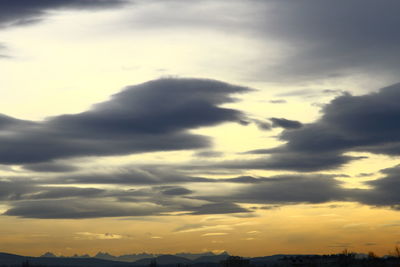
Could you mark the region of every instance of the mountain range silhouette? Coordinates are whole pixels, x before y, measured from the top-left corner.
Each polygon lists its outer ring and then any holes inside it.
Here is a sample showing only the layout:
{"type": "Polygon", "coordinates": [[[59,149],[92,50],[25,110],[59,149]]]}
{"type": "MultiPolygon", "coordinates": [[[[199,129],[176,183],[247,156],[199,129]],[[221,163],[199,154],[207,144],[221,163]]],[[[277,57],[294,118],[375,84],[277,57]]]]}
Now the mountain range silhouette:
{"type": "Polygon", "coordinates": [[[400,256],[390,256],[378,257],[373,253],[366,254],[348,253],[325,255],[293,255],[279,254],[270,256],[247,258],[236,256],[232,256],[225,252],[220,254],[216,254],[209,252],[197,254],[189,253],[178,253],[174,255],[164,255],[143,253],[114,256],[105,252],[99,252],[93,258],[86,254],[80,256],[74,255],[69,257],[57,256],[54,253],[48,252],[39,257],[30,257],[6,253],[0,253],[0,267],[105,267],[150,267],[154,266],[171,267],[240,267],[303,266],[325,266],[379,266],[396,267],[400,266],[400,256]]]}

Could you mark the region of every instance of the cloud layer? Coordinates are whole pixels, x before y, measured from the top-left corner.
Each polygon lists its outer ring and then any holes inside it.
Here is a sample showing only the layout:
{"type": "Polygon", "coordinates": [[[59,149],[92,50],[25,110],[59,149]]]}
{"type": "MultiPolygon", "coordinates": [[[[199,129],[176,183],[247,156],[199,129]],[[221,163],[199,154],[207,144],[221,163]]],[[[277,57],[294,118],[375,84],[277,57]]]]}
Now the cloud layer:
{"type": "Polygon", "coordinates": [[[143,152],[191,149],[203,148],[210,145],[210,141],[207,137],[189,133],[188,130],[206,126],[211,126],[226,122],[240,122],[244,116],[240,111],[232,109],[219,107],[219,105],[235,101],[230,95],[249,91],[244,87],[236,86],[213,80],[189,79],[160,79],[139,85],[127,87],[108,101],[94,105],[91,110],[77,114],[56,116],[42,122],[35,122],[18,120],[4,115],[0,116],[0,129],[3,134],[0,137],[0,163],[7,164],[43,162],[60,158],[86,156],[121,155],[143,152]]]}
{"type": "Polygon", "coordinates": [[[10,0],[4,0],[0,2],[0,26],[4,27],[22,25],[34,23],[40,21],[46,14],[49,10],[72,9],[96,9],[117,6],[129,2],[125,0],[59,0],[55,1],[51,0],[38,0],[34,1],[26,0],[20,0],[16,1],[10,0]]]}
{"type": "Polygon", "coordinates": [[[397,121],[400,116],[400,83],[380,89],[378,92],[360,96],[356,96],[346,93],[334,99],[322,109],[322,116],[318,121],[304,125],[298,129],[286,129],[279,138],[287,143],[283,146],[271,149],[261,149],[248,152],[254,154],[270,154],[270,158],[238,163],[226,163],[225,167],[240,168],[275,169],[301,171],[317,171],[337,168],[349,162],[359,158],[345,155],[349,152],[367,152],[395,156],[400,154],[400,128],[397,121]]]}

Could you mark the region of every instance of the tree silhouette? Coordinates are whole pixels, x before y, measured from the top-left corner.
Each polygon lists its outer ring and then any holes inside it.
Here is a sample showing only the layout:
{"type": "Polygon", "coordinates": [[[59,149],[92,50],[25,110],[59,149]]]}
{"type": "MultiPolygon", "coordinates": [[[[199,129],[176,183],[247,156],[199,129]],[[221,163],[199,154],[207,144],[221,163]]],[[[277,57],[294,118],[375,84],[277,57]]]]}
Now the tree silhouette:
{"type": "Polygon", "coordinates": [[[157,267],[158,265],[156,259],[152,259],[149,265],[149,267],[157,267]]]}
{"type": "Polygon", "coordinates": [[[239,256],[230,256],[225,260],[221,261],[220,264],[223,267],[244,267],[249,266],[249,260],[239,256]]]}

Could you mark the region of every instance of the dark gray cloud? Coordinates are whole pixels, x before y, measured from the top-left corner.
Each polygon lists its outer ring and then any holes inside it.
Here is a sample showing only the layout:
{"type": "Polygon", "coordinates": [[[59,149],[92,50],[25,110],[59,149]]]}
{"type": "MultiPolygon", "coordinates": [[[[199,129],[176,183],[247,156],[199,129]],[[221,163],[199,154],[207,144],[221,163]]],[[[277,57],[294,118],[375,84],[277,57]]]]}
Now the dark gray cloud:
{"type": "Polygon", "coordinates": [[[32,188],[35,190],[29,194],[25,195],[23,199],[41,199],[39,200],[48,199],[54,199],[69,198],[76,197],[89,198],[102,196],[106,196],[106,191],[102,189],[94,188],[89,188],[67,187],[40,187],[32,188]]]}
{"type": "Polygon", "coordinates": [[[185,201],[181,197],[189,194],[193,192],[183,187],[175,186],[154,187],[123,189],[105,189],[92,187],[90,188],[82,188],[71,186],[54,186],[33,184],[28,182],[1,182],[0,199],[10,208],[2,215],[16,216],[28,218],[38,218],[47,219],[68,218],[72,219],[106,217],[133,216],[139,216],[160,215],[164,212],[177,211],[189,211],[193,209],[185,208],[185,201]]]}
{"type": "MultiPolygon", "coordinates": [[[[44,178],[36,180],[37,183],[42,184],[96,184],[133,185],[168,185],[194,183],[257,183],[262,181],[266,177],[241,176],[226,178],[212,178],[201,176],[194,176],[186,173],[185,170],[177,170],[183,166],[163,166],[152,165],[148,166],[135,167],[123,166],[109,169],[105,172],[79,173],[67,174],[63,174],[48,178],[44,178]]],[[[187,168],[196,168],[196,166],[190,166],[187,168]]]]}
{"type": "Polygon", "coordinates": [[[26,201],[14,203],[13,207],[7,210],[4,215],[21,217],[26,218],[55,219],[81,219],[88,218],[111,217],[134,216],[145,216],[156,215],[166,210],[162,207],[151,204],[142,203],[138,204],[116,203],[105,201],[101,199],[87,200],[83,201],[79,199],[63,199],[61,200],[50,200],[26,201]]]}
{"type": "Polygon", "coordinates": [[[186,188],[180,187],[165,187],[162,191],[163,194],[167,195],[176,196],[183,195],[187,195],[193,193],[193,191],[186,188]]]}
{"type": "Polygon", "coordinates": [[[13,130],[17,128],[19,126],[27,126],[27,125],[31,126],[35,126],[36,124],[33,122],[26,121],[13,118],[9,116],[2,114],[0,114],[0,130],[13,130]]]}
{"type": "Polygon", "coordinates": [[[334,177],[327,175],[290,175],[285,176],[279,176],[263,179],[258,183],[245,185],[236,190],[222,196],[207,196],[205,199],[217,202],[223,200],[238,203],[271,204],[288,204],[311,203],[321,203],[333,201],[341,201],[350,200],[352,190],[343,189],[341,185],[342,183],[334,179],[334,177]]]}
{"type": "Polygon", "coordinates": [[[23,217],[27,218],[58,219],[72,218],[70,219],[105,217],[138,216],[158,216],[165,215],[171,212],[182,212],[193,215],[249,213],[255,208],[249,209],[243,208],[239,204],[259,204],[268,205],[269,208],[284,205],[293,205],[305,203],[317,204],[335,201],[356,202],[367,205],[396,209],[400,209],[400,199],[398,195],[400,188],[399,166],[381,171],[384,177],[377,180],[365,182],[371,189],[349,189],[343,187],[343,182],[336,180],[342,175],[325,175],[321,174],[309,175],[282,175],[270,177],[254,177],[248,176],[220,179],[203,178],[215,189],[208,193],[191,190],[179,185],[140,186],[123,189],[81,188],[64,184],[57,186],[50,186],[44,183],[28,180],[0,181],[0,200],[10,208],[3,215],[23,217]],[[225,190],[226,183],[236,183],[241,185],[229,191],[225,190]],[[220,193],[215,193],[218,187],[222,188],[220,193]]]}
{"type": "Polygon", "coordinates": [[[55,199],[77,197],[89,198],[97,196],[107,196],[115,194],[102,189],[92,188],[82,188],[70,186],[51,186],[27,179],[15,179],[7,181],[0,181],[0,200],[5,201],[17,201],[21,200],[44,199],[55,199]]]}
{"type": "Polygon", "coordinates": [[[62,173],[75,171],[79,169],[78,167],[68,164],[59,163],[55,162],[42,162],[44,163],[28,164],[27,164],[22,167],[26,170],[37,172],[60,172],[62,173]]]}
{"type": "Polygon", "coordinates": [[[222,182],[240,183],[248,184],[246,183],[256,183],[261,182],[261,181],[266,178],[257,178],[250,176],[239,176],[241,177],[231,178],[219,179],[215,181],[222,182]]]}
{"type": "Polygon", "coordinates": [[[302,127],[302,123],[298,121],[294,120],[290,120],[283,118],[270,118],[273,124],[271,125],[274,127],[280,127],[286,129],[297,129],[302,127]]]}
{"type": "Polygon", "coordinates": [[[212,182],[215,180],[208,178],[188,176],[176,170],[172,167],[149,165],[151,166],[134,167],[124,166],[106,171],[103,172],[99,171],[88,172],[82,173],[64,174],[48,179],[44,179],[41,181],[45,183],[64,184],[104,184],[127,185],[151,185],[174,184],[196,182],[212,182]]]}
{"type": "Polygon", "coordinates": [[[376,180],[366,182],[364,183],[372,188],[364,191],[358,195],[358,201],[364,204],[379,206],[387,206],[396,209],[400,210],[400,197],[398,193],[400,189],[400,166],[396,166],[396,167],[385,169],[381,171],[384,177],[376,180]]]}
{"type": "Polygon", "coordinates": [[[322,109],[323,115],[319,121],[307,125],[301,129],[294,131],[285,131],[282,135],[282,139],[288,141],[287,147],[291,150],[309,152],[349,151],[354,150],[372,152],[379,150],[384,154],[399,154],[400,150],[396,152],[391,149],[385,150],[387,144],[398,144],[399,140],[400,127],[396,121],[400,114],[400,106],[397,104],[400,99],[400,84],[396,84],[382,89],[379,92],[360,96],[354,96],[347,94],[336,98],[322,109]]]}
{"type": "Polygon", "coordinates": [[[0,27],[3,27],[29,24],[37,22],[43,19],[47,12],[51,10],[70,9],[96,9],[117,6],[129,2],[126,0],[55,0],[37,0],[33,1],[29,0],[2,0],[0,3],[0,27]]]}
{"type": "Polygon", "coordinates": [[[309,153],[292,151],[288,150],[276,151],[269,149],[264,150],[260,149],[248,153],[261,154],[268,154],[273,153],[270,157],[251,160],[240,160],[223,162],[209,167],[217,168],[240,169],[258,169],[281,170],[292,170],[302,172],[307,172],[320,171],[334,169],[352,160],[360,159],[364,157],[356,157],[341,155],[334,153],[309,153]]]}
{"type": "Polygon", "coordinates": [[[207,158],[212,157],[220,157],[224,155],[224,153],[219,151],[205,150],[203,151],[199,151],[194,154],[195,157],[203,157],[207,158]]]}
{"type": "Polygon", "coordinates": [[[126,88],[108,101],[94,105],[91,110],[77,114],[56,116],[42,122],[29,122],[17,120],[6,116],[0,117],[0,124],[1,130],[9,134],[0,136],[0,163],[8,164],[45,162],[60,158],[87,156],[118,155],[146,152],[204,148],[210,145],[210,140],[206,137],[189,133],[188,130],[206,126],[211,126],[226,122],[239,122],[243,120],[244,115],[239,111],[232,109],[219,107],[219,105],[235,101],[231,94],[247,92],[248,88],[236,86],[213,80],[199,79],[161,79],[126,88]]]}
{"type": "Polygon", "coordinates": [[[269,103],[276,104],[283,104],[287,103],[287,101],[283,99],[278,99],[274,100],[270,100],[269,103]]]}
{"type": "Polygon", "coordinates": [[[255,123],[260,130],[264,130],[266,131],[271,130],[272,127],[270,123],[260,120],[254,119],[252,121],[255,123]]]}
{"type": "Polygon", "coordinates": [[[395,77],[399,74],[400,64],[400,40],[397,30],[400,19],[396,12],[400,7],[400,3],[396,0],[388,0],[384,2],[378,2],[374,0],[342,0],[331,2],[327,0],[303,0],[295,1],[269,0],[261,1],[257,0],[247,1],[238,0],[229,2],[215,1],[219,4],[209,4],[210,1],[196,1],[196,3],[181,0],[179,1],[157,1],[157,6],[149,17],[149,12],[130,18],[129,24],[140,25],[143,29],[185,28],[235,33],[235,36],[242,36],[260,41],[268,45],[272,42],[281,46],[281,58],[271,60],[270,54],[261,50],[259,64],[244,70],[249,78],[267,81],[284,82],[315,81],[315,79],[333,78],[357,74],[383,74],[395,77]]]}
{"type": "Polygon", "coordinates": [[[317,89],[305,88],[307,89],[302,89],[289,91],[282,93],[277,94],[276,96],[283,97],[298,97],[306,99],[319,98],[326,96],[332,96],[330,95],[336,96],[347,93],[345,91],[338,89],[325,89],[319,88],[321,89],[317,89]]]}
{"type": "Polygon", "coordinates": [[[348,152],[368,152],[395,156],[400,155],[400,127],[398,121],[400,114],[400,83],[384,88],[375,93],[357,96],[346,94],[337,97],[322,108],[322,117],[314,123],[304,124],[300,129],[292,129],[283,131],[279,138],[287,143],[280,147],[269,149],[260,149],[247,152],[254,154],[270,154],[270,157],[247,161],[233,162],[227,162],[220,164],[221,167],[234,168],[274,169],[302,171],[314,171],[337,168],[353,160],[363,158],[344,155],[348,152]]]}
{"type": "Polygon", "coordinates": [[[25,194],[32,192],[33,189],[31,185],[25,181],[0,181],[0,200],[4,201],[13,200],[18,200],[22,198],[25,194]]]}
{"type": "Polygon", "coordinates": [[[225,214],[243,212],[248,212],[237,204],[221,202],[206,204],[204,205],[205,200],[196,200],[196,198],[186,198],[195,192],[180,186],[167,186],[134,188],[126,190],[118,189],[82,188],[67,186],[54,187],[10,182],[6,183],[3,182],[0,194],[0,198],[9,208],[3,215],[29,218],[52,219],[76,219],[106,217],[137,216],[157,216],[164,215],[170,212],[187,212],[194,215],[199,214],[225,214]]]}
{"type": "Polygon", "coordinates": [[[271,0],[264,3],[270,9],[269,16],[265,16],[258,29],[267,36],[271,34],[276,38],[295,47],[294,51],[282,62],[275,66],[276,72],[284,74],[288,79],[307,79],[319,77],[331,77],[350,74],[363,71],[372,72],[383,71],[387,73],[398,74],[400,54],[399,46],[400,40],[397,30],[400,19],[396,12],[400,7],[400,3],[395,0],[390,0],[379,3],[373,0],[341,0],[333,2],[329,1],[310,0],[290,1],[271,0]]]}
{"type": "Polygon", "coordinates": [[[202,206],[194,208],[194,211],[189,214],[195,215],[214,214],[221,214],[236,213],[251,212],[251,211],[241,207],[237,204],[231,202],[227,202],[223,201],[224,202],[220,202],[202,205],[202,206]]]}

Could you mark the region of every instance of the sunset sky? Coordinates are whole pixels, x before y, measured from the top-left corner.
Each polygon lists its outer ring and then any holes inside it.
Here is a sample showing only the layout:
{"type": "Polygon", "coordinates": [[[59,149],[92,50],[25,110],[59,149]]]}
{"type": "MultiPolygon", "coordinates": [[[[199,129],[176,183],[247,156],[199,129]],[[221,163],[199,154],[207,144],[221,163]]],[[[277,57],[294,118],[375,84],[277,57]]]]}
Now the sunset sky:
{"type": "Polygon", "coordinates": [[[258,256],[282,253],[337,253],[345,249],[360,252],[373,251],[380,255],[388,254],[400,241],[400,83],[399,0],[89,0],[0,0],[0,251],[35,256],[51,251],[57,255],[90,254],[106,251],[116,255],[132,253],[223,252],[244,256],[258,256]]]}

